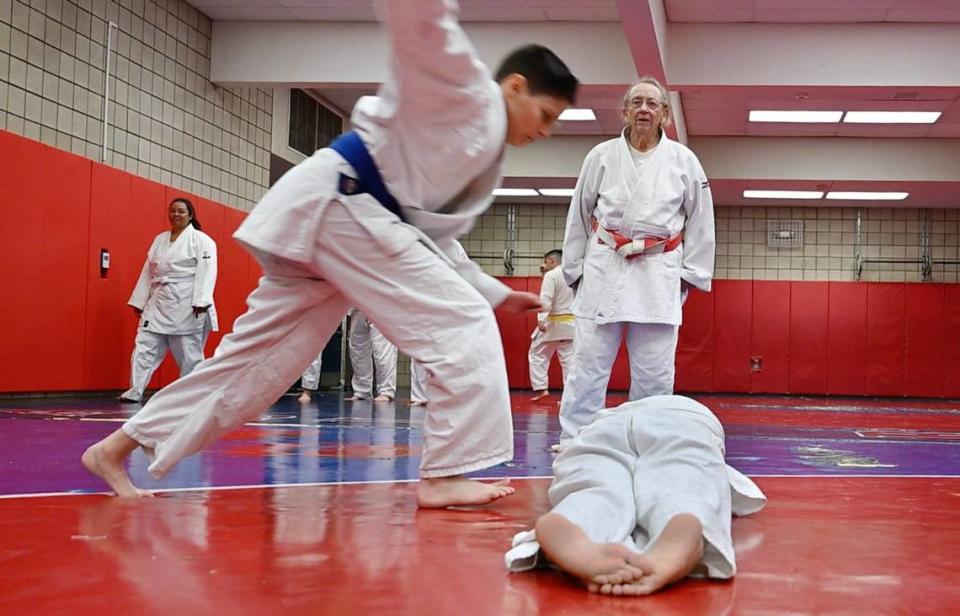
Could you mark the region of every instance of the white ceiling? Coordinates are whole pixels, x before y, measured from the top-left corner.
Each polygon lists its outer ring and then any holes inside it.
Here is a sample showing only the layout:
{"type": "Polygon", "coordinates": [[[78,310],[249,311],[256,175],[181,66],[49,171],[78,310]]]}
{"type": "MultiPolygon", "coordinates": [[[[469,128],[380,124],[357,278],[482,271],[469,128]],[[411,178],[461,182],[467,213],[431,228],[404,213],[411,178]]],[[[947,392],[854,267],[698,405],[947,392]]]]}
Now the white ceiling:
{"type": "MultiPolygon", "coordinates": [[[[861,148],[845,155],[868,158],[875,140],[899,139],[906,168],[911,164],[910,150],[936,140],[960,140],[960,0],[460,0],[461,21],[502,28],[516,38],[520,21],[534,33],[581,24],[584,32],[601,22],[616,22],[622,29],[638,74],[662,75],[671,91],[679,94],[681,137],[696,150],[712,139],[770,137],[790,142],[803,140],[806,147],[828,146],[833,138],[858,138],[861,148]],[[934,125],[902,125],[749,123],[746,118],[750,109],[942,111],[942,117],[934,125]]],[[[372,0],[187,0],[215,21],[280,21],[342,23],[375,21],[372,0]]],[[[752,177],[749,158],[728,177],[711,177],[716,203],[768,205],[741,199],[742,188],[803,188],[813,185],[859,185],[866,177],[843,177],[803,176],[789,160],[783,160],[784,178],[752,177]]],[[[594,107],[598,121],[561,123],[554,134],[568,137],[593,136],[598,140],[615,135],[622,126],[619,106],[630,79],[583,84],[578,106],[594,107]]],[[[960,207],[960,163],[957,159],[955,176],[931,180],[918,168],[913,181],[908,169],[894,184],[912,195],[899,205],[918,207],[960,207]]],[[[374,93],[375,85],[358,78],[356,83],[333,83],[318,77],[312,90],[347,113],[360,95],[374,93]]],[[[575,173],[559,178],[549,174],[509,175],[506,186],[573,186],[575,173]]],[[[831,206],[867,205],[871,203],[828,201],[820,204],[831,206]]],[[[554,138],[549,147],[563,148],[564,138],[554,138]]],[[[701,156],[708,173],[717,166],[701,156]]]]}

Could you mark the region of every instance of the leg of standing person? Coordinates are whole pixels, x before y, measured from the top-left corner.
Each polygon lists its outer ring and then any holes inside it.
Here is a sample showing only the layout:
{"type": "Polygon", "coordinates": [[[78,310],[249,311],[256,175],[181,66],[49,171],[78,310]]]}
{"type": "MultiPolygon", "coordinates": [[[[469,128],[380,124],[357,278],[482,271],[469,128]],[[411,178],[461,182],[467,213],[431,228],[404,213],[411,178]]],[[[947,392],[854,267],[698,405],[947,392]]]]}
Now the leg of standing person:
{"type": "Polygon", "coordinates": [[[576,321],[573,368],[567,380],[561,401],[560,414],[561,431],[560,443],[561,447],[575,436],[578,430],[587,423],[594,412],[606,406],[606,392],[613,365],[617,355],[623,334],[624,323],[597,324],[594,320],[577,317],[576,321]]]}
{"type": "Polygon", "coordinates": [[[565,387],[571,371],[574,358],[574,345],[572,340],[558,341],[556,351],[561,367],[562,372],[563,386],[565,387]]]}
{"type": "Polygon", "coordinates": [[[180,377],[185,376],[194,370],[204,359],[203,350],[205,336],[202,330],[191,334],[173,335],[168,336],[169,346],[174,359],[180,370],[180,377]]]}
{"type": "Polygon", "coordinates": [[[355,311],[352,316],[349,331],[349,355],[353,374],[351,381],[352,395],[346,400],[357,400],[370,399],[372,395],[374,374],[374,366],[372,358],[372,349],[370,329],[371,325],[366,316],[358,311],[355,311]]]}
{"type": "Polygon", "coordinates": [[[410,356],[419,359],[434,376],[427,384],[431,407],[425,417],[420,481],[416,492],[420,507],[485,504],[514,492],[505,482],[489,484],[469,480],[462,475],[511,460],[514,451],[506,371],[496,322],[489,304],[447,264],[421,244],[415,231],[400,225],[391,236],[392,254],[358,252],[351,247],[370,245],[374,239],[353,217],[377,215],[381,207],[364,195],[351,198],[349,207],[335,200],[327,206],[318,229],[313,260],[304,266],[270,258],[264,260],[265,275],[247,302],[251,310],[240,319],[213,356],[191,374],[169,386],[120,429],[84,452],[83,463],[93,473],[104,479],[118,495],[139,495],[123,468],[124,459],[139,445],[153,454],[149,472],[159,478],[184,457],[199,451],[242,423],[258,416],[286,389],[307,362],[317,355],[351,304],[366,312],[410,356]]]}
{"type": "Polygon", "coordinates": [[[169,346],[167,335],[150,332],[140,327],[137,333],[131,359],[131,387],[119,396],[120,400],[126,402],[138,402],[142,400],[145,390],[148,385],[153,374],[162,362],[169,346]]]}
{"type": "Polygon", "coordinates": [[[417,360],[411,360],[411,406],[422,406],[426,405],[428,401],[426,391],[426,383],[428,376],[422,365],[417,360]]]}
{"type": "Polygon", "coordinates": [[[379,402],[391,401],[395,399],[396,395],[397,353],[397,347],[388,340],[372,322],[370,328],[370,337],[376,377],[376,396],[373,400],[379,402]]]}
{"type": "Polygon", "coordinates": [[[302,393],[297,400],[302,403],[309,403],[312,399],[312,392],[316,392],[319,388],[322,364],[322,350],[306,369],[301,376],[302,393]]]}
{"type": "Polygon", "coordinates": [[[674,385],[675,359],[679,326],[663,324],[628,323],[627,328],[627,344],[631,376],[631,383],[628,400],[635,400],[655,395],[669,395],[673,393],[674,385]]]}
{"type": "Polygon", "coordinates": [[[529,375],[531,383],[531,387],[535,394],[531,399],[534,401],[547,397],[549,393],[548,371],[550,358],[552,351],[549,347],[549,343],[544,342],[542,332],[537,331],[536,335],[532,338],[528,353],[529,375]]]}

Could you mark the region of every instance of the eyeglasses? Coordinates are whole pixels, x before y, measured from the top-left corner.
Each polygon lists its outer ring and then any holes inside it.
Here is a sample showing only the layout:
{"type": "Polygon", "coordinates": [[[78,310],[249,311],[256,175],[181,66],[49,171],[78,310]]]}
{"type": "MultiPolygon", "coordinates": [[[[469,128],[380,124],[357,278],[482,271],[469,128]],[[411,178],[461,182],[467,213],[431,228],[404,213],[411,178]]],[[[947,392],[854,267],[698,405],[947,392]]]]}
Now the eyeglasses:
{"type": "Polygon", "coordinates": [[[661,109],[665,105],[660,100],[638,97],[630,100],[628,104],[628,108],[638,110],[645,104],[650,111],[655,112],[661,109]]]}

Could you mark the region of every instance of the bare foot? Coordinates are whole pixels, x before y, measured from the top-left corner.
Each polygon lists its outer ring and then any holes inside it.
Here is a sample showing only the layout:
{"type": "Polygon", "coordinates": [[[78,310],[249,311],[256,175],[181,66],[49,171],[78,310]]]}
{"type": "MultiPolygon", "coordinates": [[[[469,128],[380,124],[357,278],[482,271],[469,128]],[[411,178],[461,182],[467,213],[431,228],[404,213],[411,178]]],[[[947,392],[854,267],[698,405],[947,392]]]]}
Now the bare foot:
{"type": "Polygon", "coordinates": [[[152,496],[151,492],[139,489],[133,485],[124,467],[125,458],[139,445],[135,441],[118,430],[103,440],[91,446],[82,454],[81,461],[85,468],[91,473],[104,480],[118,497],[143,497],[152,496]],[[131,448],[123,439],[133,444],[131,448]],[[118,438],[118,433],[123,436],[118,438]]]}
{"type": "Polygon", "coordinates": [[[356,395],[358,394],[354,394],[352,395],[343,399],[346,401],[358,401],[365,400],[366,398],[362,396],[356,395]]]}
{"type": "Polygon", "coordinates": [[[311,403],[312,399],[311,393],[307,390],[303,390],[301,394],[298,398],[298,402],[303,403],[311,403]]]}
{"type": "Polygon", "coordinates": [[[560,514],[548,513],[541,517],[536,523],[536,538],[552,563],[589,585],[596,585],[598,579],[603,579],[604,583],[610,585],[614,584],[623,585],[641,580],[647,572],[637,564],[638,553],[632,551],[623,545],[608,543],[596,543],[590,540],[579,527],[560,514]]]}
{"type": "Polygon", "coordinates": [[[411,400],[410,406],[413,407],[426,406],[428,402],[421,400],[411,400]]]}
{"type": "Polygon", "coordinates": [[[603,594],[620,595],[648,595],[688,576],[702,559],[703,551],[702,527],[698,518],[690,514],[681,514],[672,518],[657,541],[646,554],[637,556],[631,560],[634,565],[642,569],[646,573],[641,578],[625,582],[621,578],[599,575],[589,585],[589,591],[603,594]]]}
{"type": "Polygon", "coordinates": [[[509,478],[492,483],[485,483],[469,479],[462,476],[434,478],[422,478],[417,485],[417,505],[422,508],[442,508],[451,506],[482,505],[493,502],[514,493],[515,489],[509,485],[509,478]]]}
{"type": "Polygon", "coordinates": [[[390,402],[394,400],[395,399],[391,396],[386,394],[380,394],[373,399],[374,402],[390,402]]]}
{"type": "Polygon", "coordinates": [[[550,452],[559,454],[560,453],[565,449],[564,445],[560,443],[556,443],[558,444],[551,445],[549,449],[550,452]]]}
{"type": "Polygon", "coordinates": [[[531,401],[537,401],[547,397],[551,394],[548,390],[542,390],[535,395],[531,397],[531,401]]]}

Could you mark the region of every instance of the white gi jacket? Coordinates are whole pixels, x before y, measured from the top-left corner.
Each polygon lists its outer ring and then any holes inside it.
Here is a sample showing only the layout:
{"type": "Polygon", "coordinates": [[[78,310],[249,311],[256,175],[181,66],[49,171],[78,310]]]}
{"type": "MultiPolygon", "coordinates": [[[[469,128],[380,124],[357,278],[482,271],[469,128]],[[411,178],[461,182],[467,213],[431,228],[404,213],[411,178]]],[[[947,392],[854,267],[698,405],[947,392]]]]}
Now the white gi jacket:
{"type": "Polygon", "coordinates": [[[625,132],[617,138],[598,144],[585,158],[568,213],[563,251],[562,267],[565,280],[572,286],[579,281],[574,309],[576,316],[594,320],[599,324],[618,322],[655,323],[678,325],[682,322],[680,279],[704,291],[710,291],[714,265],[715,241],[713,205],[708,181],[698,159],[686,146],[671,140],[664,134],[644,166],[638,174],[625,132]],[[638,256],[627,260],[596,239],[592,231],[592,217],[605,228],[634,239],[646,236],[668,237],[684,231],[683,245],[670,252],[638,256]]]}
{"type": "MultiPolygon", "coordinates": [[[[506,108],[500,87],[477,59],[473,46],[454,19],[457,5],[453,0],[394,0],[380,5],[391,51],[391,70],[376,96],[361,97],[353,111],[351,123],[362,139],[410,225],[419,230],[420,239],[432,248],[438,247],[451,265],[495,307],[509,295],[511,289],[486,274],[474,262],[457,259],[456,238],[467,234],[492,201],[492,191],[500,185],[507,124],[506,108]]],[[[339,196],[335,191],[325,195],[306,190],[292,200],[289,192],[267,194],[241,225],[234,237],[250,247],[297,262],[309,262],[317,229],[327,203],[339,196]]],[[[404,224],[384,208],[382,216],[358,217],[357,222],[369,231],[386,258],[399,252],[393,225],[404,224]]],[[[331,151],[324,148],[305,163],[319,174],[330,173],[331,151]]]]}
{"type": "Polygon", "coordinates": [[[141,325],[145,330],[156,333],[181,335],[199,332],[207,325],[211,331],[219,330],[213,296],[217,275],[217,244],[206,234],[188,225],[173,244],[169,243],[170,231],[164,232],[156,236],[149,250],[139,278],[128,304],[142,311],[141,325]],[[210,306],[205,315],[195,316],[192,308],[210,306]]]}
{"type": "Polygon", "coordinates": [[[541,303],[549,310],[538,313],[538,321],[544,323],[546,328],[542,333],[538,329],[533,332],[532,338],[537,337],[538,332],[543,342],[570,340],[574,339],[575,322],[574,324],[572,307],[574,302],[574,295],[572,289],[566,284],[561,267],[556,267],[544,274],[541,287],[540,296],[541,303]]]}

